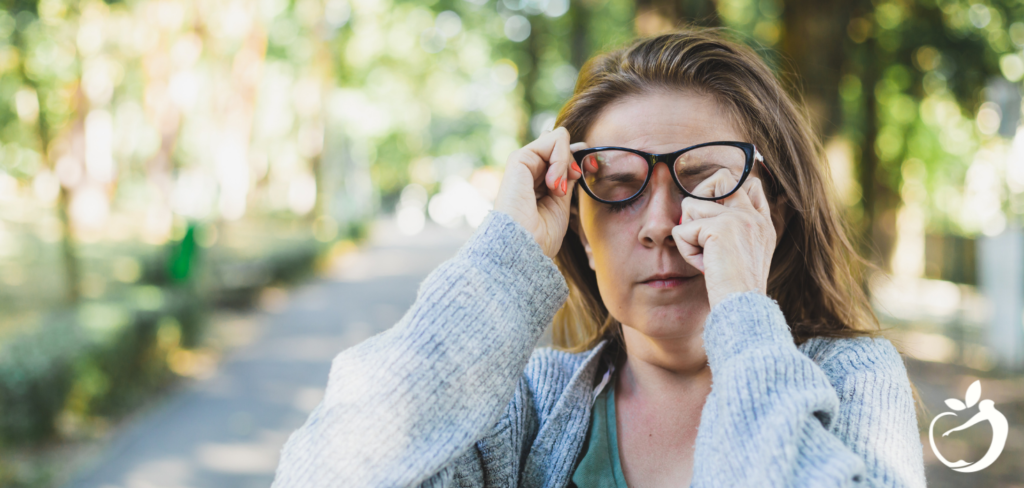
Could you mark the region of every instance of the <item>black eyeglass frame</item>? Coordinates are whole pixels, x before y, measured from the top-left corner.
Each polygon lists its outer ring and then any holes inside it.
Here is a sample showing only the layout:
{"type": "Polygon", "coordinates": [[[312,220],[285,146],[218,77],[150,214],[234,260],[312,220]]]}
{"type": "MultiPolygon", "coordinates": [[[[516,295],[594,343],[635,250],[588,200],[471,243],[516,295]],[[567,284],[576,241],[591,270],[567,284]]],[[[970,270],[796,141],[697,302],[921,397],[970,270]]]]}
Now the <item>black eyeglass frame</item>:
{"type": "Polygon", "coordinates": [[[584,177],[579,178],[580,185],[589,196],[602,203],[613,204],[629,202],[639,197],[649,184],[656,163],[663,162],[669,167],[673,180],[681,191],[687,196],[701,200],[714,201],[724,199],[739,190],[751,172],[755,160],[763,164],[764,158],[752,143],[732,141],[715,141],[695,145],[670,153],[654,154],[630,148],[613,146],[602,146],[583,149],[573,152],[573,157],[582,170],[584,157],[593,153],[606,150],[615,150],[626,151],[643,157],[648,163],[648,172],[645,180],[637,192],[628,198],[620,200],[605,200],[596,196],[588,187],[584,177]],[[691,150],[708,146],[728,146],[742,149],[746,156],[744,168],[736,187],[727,194],[713,197],[705,197],[692,194],[685,189],[679,180],[674,165],[679,156],[691,150]]]}

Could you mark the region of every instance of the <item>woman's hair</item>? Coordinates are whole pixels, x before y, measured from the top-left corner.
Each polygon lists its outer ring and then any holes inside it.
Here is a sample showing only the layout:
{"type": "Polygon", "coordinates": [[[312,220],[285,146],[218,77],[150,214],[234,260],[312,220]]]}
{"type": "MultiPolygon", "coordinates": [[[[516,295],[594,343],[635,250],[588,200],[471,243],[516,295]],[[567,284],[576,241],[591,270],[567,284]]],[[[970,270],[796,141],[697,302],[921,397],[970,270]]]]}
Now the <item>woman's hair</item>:
{"type": "MultiPolygon", "coordinates": [[[[767,293],[778,302],[798,345],[813,337],[880,336],[881,330],[859,278],[867,262],[859,256],[847,236],[847,224],[838,205],[820,140],[812,130],[801,104],[794,101],[764,61],[749,47],[723,37],[721,28],[690,28],[657,36],[640,38],[624,48],[592,58],[581,69],[573,95],[560,112],[554,125],[566,127],[573,142],[582,141],[605,107],[623,98],[670,90],[688,90],[713,97],[726,108],[763,155],[769,174],[763,181],[769,200],[774,204],[785,194],[790,216],[772,259],[767,293]]],[[[593,347],[603,339],[619,339],[621,325],[610,315],[601,298],[595,277],[575,229],[571,225],[555,261],[569,284],[569,300],[555,316],[551,340],[557,348],[576,353],[593,347]]],[[[578,205],[579,191],[575,191],[571,205],[578,205]]]]}

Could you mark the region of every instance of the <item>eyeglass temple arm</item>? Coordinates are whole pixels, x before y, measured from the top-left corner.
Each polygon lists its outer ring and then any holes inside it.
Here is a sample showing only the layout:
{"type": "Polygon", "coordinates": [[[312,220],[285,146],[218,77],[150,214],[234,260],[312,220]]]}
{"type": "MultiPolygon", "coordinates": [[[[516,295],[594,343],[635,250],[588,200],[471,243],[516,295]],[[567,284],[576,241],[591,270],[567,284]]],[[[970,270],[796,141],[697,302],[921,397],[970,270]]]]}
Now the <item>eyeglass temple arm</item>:
{"type": "Polygon", "coordinates": [[[760,163],[764,169],[766,174],[772,179],[773,187],[775,184],[775,180],[773,175],[771,171],[769,170],[764,162],[764,158],[762,154],[754,147],[754,160],[760,163]]]}

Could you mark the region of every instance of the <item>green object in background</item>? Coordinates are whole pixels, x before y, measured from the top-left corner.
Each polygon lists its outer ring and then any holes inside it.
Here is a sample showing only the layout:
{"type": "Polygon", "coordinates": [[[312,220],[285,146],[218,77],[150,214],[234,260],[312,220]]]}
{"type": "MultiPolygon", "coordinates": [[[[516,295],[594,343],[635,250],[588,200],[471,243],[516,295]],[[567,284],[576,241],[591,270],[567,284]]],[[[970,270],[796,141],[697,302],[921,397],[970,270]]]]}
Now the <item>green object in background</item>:
{"type": "Polygon", "coordinates": [[[180,241],[174,245],[169,261],[169,275],[172,282],[181,283],[188,281],[196,251],[195,231],[197,227],[195,223],[189,223],[186,233],[180,241]]]}

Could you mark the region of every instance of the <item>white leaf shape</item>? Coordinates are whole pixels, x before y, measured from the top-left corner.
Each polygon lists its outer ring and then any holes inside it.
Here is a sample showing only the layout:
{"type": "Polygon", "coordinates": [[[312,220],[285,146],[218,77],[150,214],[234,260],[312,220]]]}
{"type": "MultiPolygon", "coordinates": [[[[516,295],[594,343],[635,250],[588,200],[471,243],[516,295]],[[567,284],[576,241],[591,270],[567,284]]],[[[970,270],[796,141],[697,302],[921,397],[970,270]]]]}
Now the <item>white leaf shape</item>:
{"type": "Polygon", "coordinates": [[[945,400],[946,405],[954,410],[961,411],[959,410],[964,410],[968,407],[964,403],[957,399],[953,398],[945,400]]]}
{"type": "Polygon", "coordinates": [[[977,380],[971,384],[967,390],[965,399],[966,401],[966,405],[968,408],[973,406],[977,403],[980,398],[981,391],[980,380],[977,380]]]}

